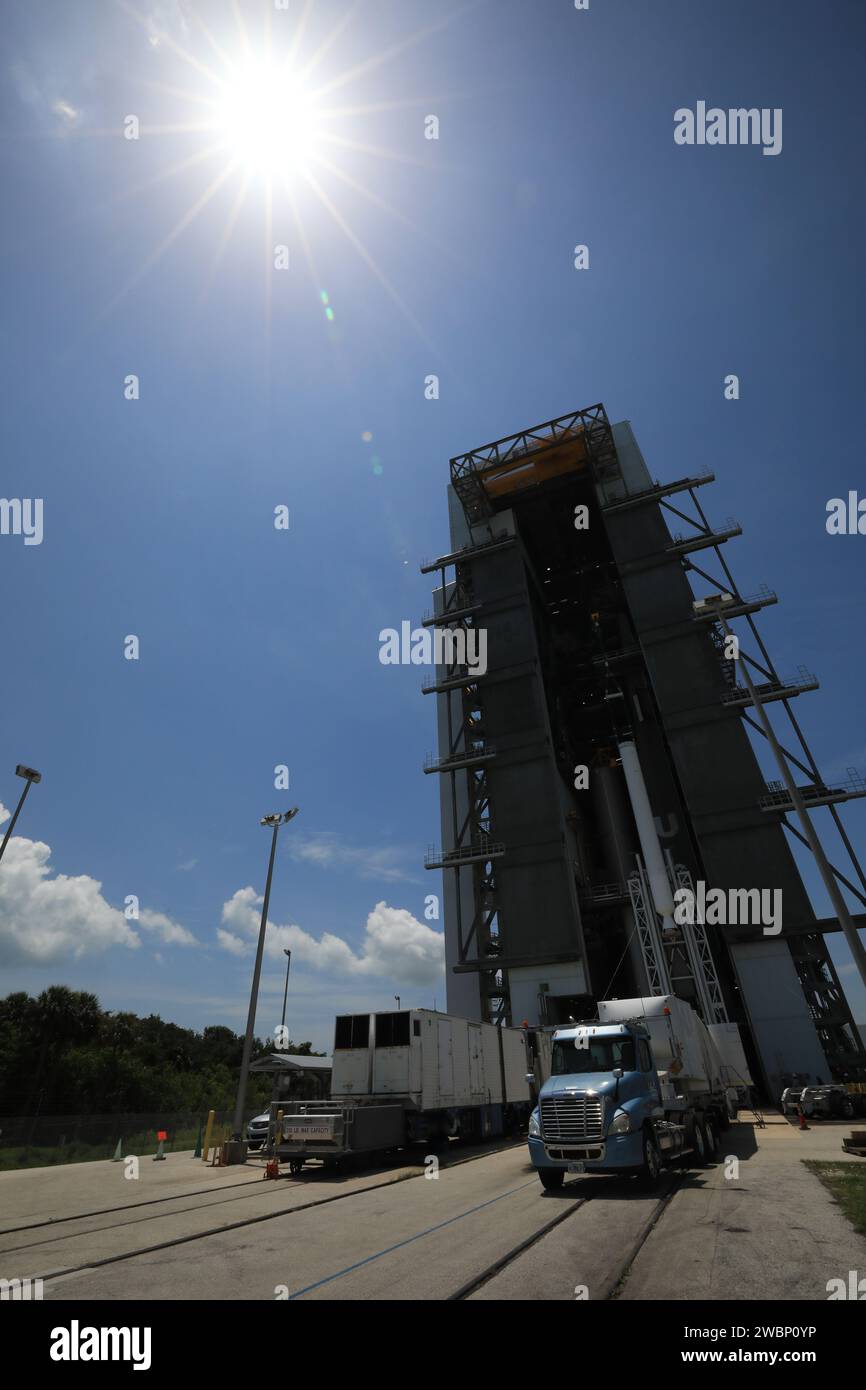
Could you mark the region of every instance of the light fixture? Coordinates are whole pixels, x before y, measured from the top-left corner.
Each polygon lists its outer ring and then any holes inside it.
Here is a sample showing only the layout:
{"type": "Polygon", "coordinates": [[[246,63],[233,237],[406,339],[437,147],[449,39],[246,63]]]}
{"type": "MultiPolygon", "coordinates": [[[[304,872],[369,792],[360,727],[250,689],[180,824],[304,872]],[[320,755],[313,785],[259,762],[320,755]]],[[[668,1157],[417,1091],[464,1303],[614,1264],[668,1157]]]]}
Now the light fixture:
{"type": "Polygon", "coordinates": [[[287,823],[298,814],[299,808],[295,807],[290,810],[282,813],[272,813],[260,819],[261,826],[267,826],[272,828],[287,823]]]}

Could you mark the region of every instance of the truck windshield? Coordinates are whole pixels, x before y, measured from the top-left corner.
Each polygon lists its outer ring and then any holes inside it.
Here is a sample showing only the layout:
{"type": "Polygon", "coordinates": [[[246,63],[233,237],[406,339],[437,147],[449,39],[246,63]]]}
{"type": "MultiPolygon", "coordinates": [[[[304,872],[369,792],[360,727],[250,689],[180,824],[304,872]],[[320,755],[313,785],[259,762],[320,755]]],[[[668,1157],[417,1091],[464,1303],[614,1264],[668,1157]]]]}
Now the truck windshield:
{"type": "Polygon", "coordinates": [[[573,1039],[555,1040],[553,1047],[551,1075],[562,1075],[612,1071],[619,1066],[626,1072],[635,1070],[634,1041],[627,1037],[594,1037],[581,1040],[585,1045],[576,1046],[573,1039]]]}

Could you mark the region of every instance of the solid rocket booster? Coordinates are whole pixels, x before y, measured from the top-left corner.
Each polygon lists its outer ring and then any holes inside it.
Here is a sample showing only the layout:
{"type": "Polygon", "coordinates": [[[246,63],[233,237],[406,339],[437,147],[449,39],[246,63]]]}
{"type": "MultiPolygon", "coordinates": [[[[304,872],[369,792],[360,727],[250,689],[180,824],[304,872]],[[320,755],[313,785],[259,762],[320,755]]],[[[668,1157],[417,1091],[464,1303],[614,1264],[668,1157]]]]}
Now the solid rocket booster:
{"type": "Polygon", "coordinates": [[[652,895],[656,910],[663,919],[663,931],[673,930],[674,901],[635,743],[629,740],[618,744],[618,748],[652,895]]]}

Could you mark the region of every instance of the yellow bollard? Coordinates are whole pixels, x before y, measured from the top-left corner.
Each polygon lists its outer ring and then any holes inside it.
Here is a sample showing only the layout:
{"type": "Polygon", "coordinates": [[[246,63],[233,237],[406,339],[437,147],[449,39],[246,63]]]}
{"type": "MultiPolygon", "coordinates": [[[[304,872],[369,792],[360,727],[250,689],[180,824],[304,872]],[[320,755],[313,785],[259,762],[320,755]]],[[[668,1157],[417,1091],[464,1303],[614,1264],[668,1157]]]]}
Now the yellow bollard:
{"type": "Polygon", "coordinates": [[[202,1161],[206,1163],[208,1159],[213,1127],[215,1119],[215,1111],[211,1109],[208,1113],[202,1155],[202,1161]]]}

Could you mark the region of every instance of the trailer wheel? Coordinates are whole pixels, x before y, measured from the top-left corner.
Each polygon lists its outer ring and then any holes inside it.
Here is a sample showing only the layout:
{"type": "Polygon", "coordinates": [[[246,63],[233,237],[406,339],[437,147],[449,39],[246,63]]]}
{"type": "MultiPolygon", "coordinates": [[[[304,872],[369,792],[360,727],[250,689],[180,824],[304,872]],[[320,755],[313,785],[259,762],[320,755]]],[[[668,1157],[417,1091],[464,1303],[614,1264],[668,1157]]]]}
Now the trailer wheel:
{"type": "Polygon", "coordinates": [[[564,1178],[564,1170],[560,1169],[539,1168],[537,1171],[543,1188],[547,1191],[554,1191],[558,1190],[563,1186],[564,1178]]]}
{"type": "Polygon", "coordinates": [[[707,1157],[708,1161],[713,1161],[717,1158],[719,1143],[718,1144],[717,1123],[715,1116],[708,1116],[705,1121],[704,1128],[707,1151],[707,1157]]]}
{"type": "Polygon", "coordinates": [[[299,1173],[304,1168],[304,1161],[299,1159],[293,1159],[289,1161],[289,1170],[292,1175],[299,1173]]]}
{"type": "Polygon", "coordinates": [[[643,1135],[643,1165],[639,1175],[641,1186],[648,1191],[654,1190],[658,1185],[661,1174],[661,1157],[655,1137],[646,1130],[643,1135]]]}
{"type": "Polygon", "coordinates": [[[697,1116],[693,1119],[691,1142],[693,1151],[692,1160],[693,1166],[705,1166],[708,1161],[708,1154],[706,1134],[702,1120],[697,1116]]]}

